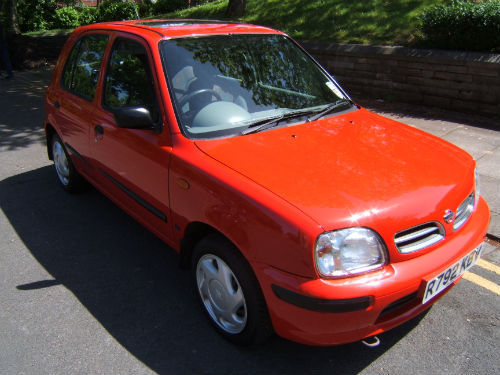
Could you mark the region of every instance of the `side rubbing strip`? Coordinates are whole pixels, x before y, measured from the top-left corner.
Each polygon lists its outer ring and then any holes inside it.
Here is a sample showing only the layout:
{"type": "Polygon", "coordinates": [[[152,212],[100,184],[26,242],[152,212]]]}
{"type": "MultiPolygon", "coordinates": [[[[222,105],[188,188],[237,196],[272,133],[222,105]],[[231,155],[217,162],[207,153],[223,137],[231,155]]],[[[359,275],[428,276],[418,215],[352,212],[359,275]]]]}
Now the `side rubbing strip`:
{"type": "Polygon", "coordinates": [[[141,205],[150,212],[162,220],[167,222],[167,218],[165,214],[154,206],[148,202],[126,187],[101,169],[98,170],[108,179],[128,195],[134,200],[141,205]]]}
{"type": "Polygon", "coordinates": [[[370,306],[370,297],[364,297],[349,299],[323,299],[305,296],[273,284],[271,287],[276,296],[286,302],[302,308],[314,311],[332,313],[343,313],[364,310],[370,306]]]}
{"type": "Polygon", "coordinates": [[[91,164],[80,154],[70,145],[67,143],[65,143],[66,148],[70,151],[70,153],[74,155],[80,160],[87,166],[90,168],[93,168],[91,164]]]}

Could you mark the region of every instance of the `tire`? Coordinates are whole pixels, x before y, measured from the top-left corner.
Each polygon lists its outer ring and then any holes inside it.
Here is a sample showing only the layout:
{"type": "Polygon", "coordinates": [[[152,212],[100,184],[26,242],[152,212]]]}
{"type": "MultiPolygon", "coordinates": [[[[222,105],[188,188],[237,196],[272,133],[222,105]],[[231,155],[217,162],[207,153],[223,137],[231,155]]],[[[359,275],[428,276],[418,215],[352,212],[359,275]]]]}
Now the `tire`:
{"type": "Polygon", "coordinates": [[[66,191],[73,193],[83,190],[86,185],[85,181],[78,173],[75,169],[70,157],[63,143],[58,135],[54,134],[51,140],[51,148],[54,165],[57,177],[60,184],[66,191]]]}
{"type": "Polygon", "coordinates": [[[192,259],[192,276],[202,308],[212,324],[221,335],[230,341],[239,345],[251,345],[265,342],[273,332],[266,304],[258,282],[249,264],[233,244],[220,235],[209,235],[200,241],[195,247],[192,259]]]}

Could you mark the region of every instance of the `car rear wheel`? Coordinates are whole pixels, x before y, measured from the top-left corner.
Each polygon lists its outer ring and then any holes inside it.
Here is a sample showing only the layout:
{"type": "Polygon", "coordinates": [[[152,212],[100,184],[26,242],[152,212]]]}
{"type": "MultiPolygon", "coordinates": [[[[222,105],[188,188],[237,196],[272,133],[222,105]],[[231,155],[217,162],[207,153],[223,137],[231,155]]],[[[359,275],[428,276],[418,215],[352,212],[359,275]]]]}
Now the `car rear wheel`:
{"type": "Polygon", "coordinates": [[[248,345],[263,342],[271,335],[272,329],[265,301],[258,283],[248,263],[234,246],[228,240],[218,235],[210,235],[199,242],[195,248],[193,256],[193,278],[202,307],[217,330],[227,339],[237,344],[248,345]]]}
{"type": "Polygon", "coordinates": [[[77,173],[68,154],[64,145],[58,135],[54,134],[51,143],[51,149],[56,173],[60,183],[64,189],[70,192],[76,192],[81,190],[85,185],[83,178],[77,173]]]}

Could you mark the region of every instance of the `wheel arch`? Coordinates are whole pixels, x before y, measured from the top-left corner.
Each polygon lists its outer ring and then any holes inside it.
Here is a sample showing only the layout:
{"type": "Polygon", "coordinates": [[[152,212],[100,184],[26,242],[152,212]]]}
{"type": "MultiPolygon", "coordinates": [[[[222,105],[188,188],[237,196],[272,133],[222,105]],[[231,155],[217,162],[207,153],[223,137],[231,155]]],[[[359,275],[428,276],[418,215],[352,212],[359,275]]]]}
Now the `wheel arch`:
{"type": "Polygon", "coordinates": [[[49,160],[53,160],[53,156],[52,152],[51,141],[53,135],[57,133],[55,129],[50,123],[46,123],[45,127],[46,145],[47,149],[47,153],[49,160]]]}
{"type": "Polygon", "coordinates": [[[241,250],[225,235],[222,232],[210,225],[202,222],[190,222],[187,226],[184,232],[184,235],[180,242],[180,266],[184,269],[188,269],[191,267],[191,263],[193,251],[197,243],[204,238],[210,235],[217,235],[232,244],[233,246],[244,259],[248,262],[241,252],[241,250]]]}

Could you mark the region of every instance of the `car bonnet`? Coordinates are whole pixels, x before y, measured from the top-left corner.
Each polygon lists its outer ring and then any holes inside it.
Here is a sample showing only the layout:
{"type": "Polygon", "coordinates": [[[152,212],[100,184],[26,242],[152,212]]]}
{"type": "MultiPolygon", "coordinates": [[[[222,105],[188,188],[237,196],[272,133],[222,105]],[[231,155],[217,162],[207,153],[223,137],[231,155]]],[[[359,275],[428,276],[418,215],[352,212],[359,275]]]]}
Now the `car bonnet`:
{"type": "Polygon", "coordinates": [[[272,129],[258,133],[221,139],[195,141],[198,148],[208,155],[274,193],[292,204],[327,230],[360,225],[391,232],[432,220],[442,221],[442,214],[447,209],[455,210],[462,201],[473,189],[473,174],[474,162],[471,156],[452,144],[414,128],[360,109],[346,114],[308,123],[272,129]]]}

